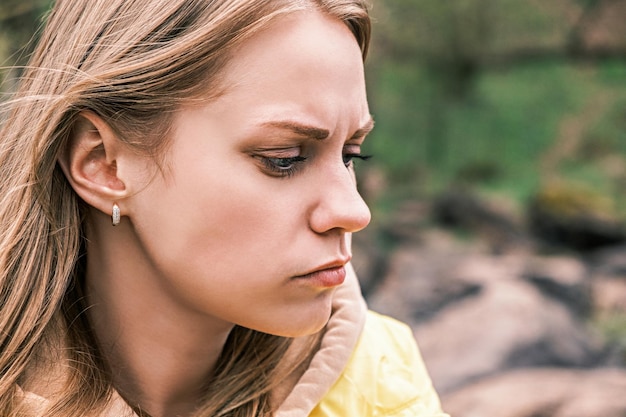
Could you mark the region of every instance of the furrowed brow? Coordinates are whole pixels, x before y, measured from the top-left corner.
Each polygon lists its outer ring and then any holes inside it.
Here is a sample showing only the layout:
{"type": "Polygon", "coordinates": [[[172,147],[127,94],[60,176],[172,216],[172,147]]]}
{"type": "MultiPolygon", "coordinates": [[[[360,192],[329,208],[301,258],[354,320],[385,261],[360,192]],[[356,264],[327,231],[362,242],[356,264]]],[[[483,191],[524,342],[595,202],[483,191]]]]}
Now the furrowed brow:
{"type": "Polygon", "coordinates": [[[310,138],[318,140],[323,140],[329,137],[330,133],[328,130],[292,121],[271,121],[269,122],[263,123],[263,126],[271,127],[290,131],[296,135],[310,138]]]}

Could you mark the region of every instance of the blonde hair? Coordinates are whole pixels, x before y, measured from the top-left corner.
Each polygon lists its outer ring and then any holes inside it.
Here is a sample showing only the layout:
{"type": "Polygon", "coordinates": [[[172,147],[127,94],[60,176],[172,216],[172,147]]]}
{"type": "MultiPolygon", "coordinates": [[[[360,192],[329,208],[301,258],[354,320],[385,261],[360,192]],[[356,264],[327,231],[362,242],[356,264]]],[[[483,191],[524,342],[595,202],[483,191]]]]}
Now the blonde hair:
{"type": "MultiPolygon", "coordinates": [[[[352,30],[365,58],[370,37],[370,24],[365,0],[58,0],[49,17],[47,25],[14,97],[3,106],[3,127],[0,133],[0,416],[20,415],[19,385],[37,360],[37,352],[57,347],[49,344],[59,332],[63,334],[69,372],[61,396],[56,398],[49,412],[51,416],[86,415],[104,405],[112,390],[109,373],[86,318],[81,292],[85,253],[84,242],[84,207],[57,165],[57,158],[64,148],[80,112],[88,109],[102,117],[124,142],[155,157],[161,155],[165,146],[172,113],[182,104],[195,97],[213,97],[220,93],[220,72],[236,46],[263,28],[277,16],[308,8],[314,8],[342,20],[352,30]]],[[[289,340],[236,326],[223,351],[215,377],[207,388],[207,400],[197,416],[271,416],[270,393],[276,378],[272,373],[289,345],[289,340]]]]}

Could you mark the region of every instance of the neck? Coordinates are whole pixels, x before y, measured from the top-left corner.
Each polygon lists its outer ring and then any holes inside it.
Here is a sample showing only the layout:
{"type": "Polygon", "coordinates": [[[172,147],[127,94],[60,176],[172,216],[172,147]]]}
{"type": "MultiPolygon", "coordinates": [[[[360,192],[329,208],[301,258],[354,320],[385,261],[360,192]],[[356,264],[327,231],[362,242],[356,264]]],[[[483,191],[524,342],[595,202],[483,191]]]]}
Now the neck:
{"type": "MultiPolygon", "coordinates": [[[[86,277],[90,316],[103,353],[111,368],[114,386],[131,405],[149,413],[152,417],[189,415],[199,405],[203,389],[209,381],[223,347],[232,328],[232,324],[185,309],[179,306],[167,296],[167,288],[163,288],[151,273],[150,268],[137,261],[142,258],[133,245],[128,245],[118,241],[116,245],[88,248],[88,261],[86,277]]],[[[109,243],[112,239],[88,240],[109,243]]]]}

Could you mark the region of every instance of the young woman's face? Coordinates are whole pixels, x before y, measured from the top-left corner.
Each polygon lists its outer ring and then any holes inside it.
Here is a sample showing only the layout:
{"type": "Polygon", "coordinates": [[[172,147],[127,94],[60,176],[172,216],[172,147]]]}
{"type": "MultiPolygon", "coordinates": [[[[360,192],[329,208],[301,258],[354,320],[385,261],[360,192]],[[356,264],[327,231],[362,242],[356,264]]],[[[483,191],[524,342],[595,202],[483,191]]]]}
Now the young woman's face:
{"type": "Polygon", "coordinates": [[[303,12],[278,19],[271,27],[243,43],[224,72],[226,92],[216,100],[184,108],[176,115],[171,145],[166,154],[164,173],[153,180],[129,201],[133,225],[156,284],[163,288],[172,304],[178,308],[269,333],[294,336],[315,332],[325,324],[330,314],[332,290],[342,283],[345,272],[343,267],[351,258],[349,235],[367,226],[370,219],[369,210],[357,192],[352,165],[360,153],[363,140],[372,123],[367,103],[361,54],[353,35],[344,24],[316,12],[303,12]]]}

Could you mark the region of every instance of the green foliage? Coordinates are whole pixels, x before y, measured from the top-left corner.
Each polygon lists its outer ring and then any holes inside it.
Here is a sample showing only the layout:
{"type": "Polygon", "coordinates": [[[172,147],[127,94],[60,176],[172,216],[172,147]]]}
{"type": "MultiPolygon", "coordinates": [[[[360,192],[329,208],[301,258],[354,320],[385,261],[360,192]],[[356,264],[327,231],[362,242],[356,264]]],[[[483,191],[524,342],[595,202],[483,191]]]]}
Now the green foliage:
{"type": "MultiPolygon", "coordinates": [[[[433,99],[433,88],[424,72],[406,67],[386,67],[375,88],[382,89],[372,94],[372,109],[377,120],[377,127],[370,139],[369,149],[377,155],[376,162],[383,165],[393,181],[423,181],[425,169],[430,173],[426,176],[443,186],[457,178],[459,173],[476,164],[492,166],[493,175],[489,176],[490,183],[484,185],[491,188],[508,189],[509,193],[524,199],[541,179],[540,165],[543,155],[554,146],[563,118],[582,112],[591,95],[612,92],[617,73],[613,75],[609,86],[602,71],[594,72],[582,67],[561,63],[539,63],[500,72],[482,74],[477,83],[472,99],[458,102],[433,99]],[[435,133],[442,149],[440,153],[429,150],[429,142],[435,133]]],[[[587,143],[602,145],[606,152],[620,152],[625,155],[624,102],[619,101],[612,106],[612,110],[588,128],[587,143]]],[[[557,167],[566,175],[574,174],[571,166],[564,164],[557,167]]]]}
{"type": "Polygon", "coordinates": [[[585,217],[590,217],[602,219],[614,219],[616,214],[612,199],[605,193],[600,190],[594,188],[582,186],[579,183],[570,181],[569,183],[559,183],[549,184],[540,189],[535,197],[535,202],[544,211],[558,218],[573,219],[585,217]]]}
{"type": "Polygon", "coordinates": [[[442,2],[423,0],[387,0],[374,3],[379,22],[375,29],[382,32],[375,39],[372,58],[368,66],[371,107],[378,124],[367,145],[390,178],[391,188],[437,191],[452,182],[469,182],[480,188],[503,193],[523,203],[545,177],[570,178],[608,192],[614,191],[613,179],[602,166],[604,162],[590,156],[590,149],[624,159],[626,152],[624,101],[626,90],[626,60],[622,55],[613,60],[582,62],[568,58],[567,47],[573,36],[580,37],[577,17],[598,7],[600,3],[563,0],[551,2],[503,0],[498,2],[482,0],[453,0],[442,2]],[[592,101],[603,97],[604,108],[597,108],[592,101]],[[543,163],[552,157],[550,165],[543,163]]]}
{"type": "MultiPolygon", "coordinates": [[[[600,118],[597,122],[587,127],[579,155],[579,159],[592,163],[605,156],[609,156],[615,154],[621,154],[626,155],[626,95],[622,94],[620,98],[615,101],[600,118]]],[[[626,79],[626,74],[622,76],[622,84],[626,79]]]]}

